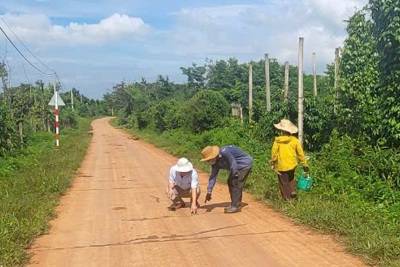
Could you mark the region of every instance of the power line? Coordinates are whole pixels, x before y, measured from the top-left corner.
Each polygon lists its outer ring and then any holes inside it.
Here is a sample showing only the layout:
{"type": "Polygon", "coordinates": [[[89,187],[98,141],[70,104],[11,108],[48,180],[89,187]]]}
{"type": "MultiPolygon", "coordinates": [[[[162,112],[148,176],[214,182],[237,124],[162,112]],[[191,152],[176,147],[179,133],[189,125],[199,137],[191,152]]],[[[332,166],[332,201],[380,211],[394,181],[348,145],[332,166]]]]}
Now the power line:
{"type": "Polygon", "coordinates": [[[19,38],[14,32],[8,25],[4,20],[4,19],[0,17],[0,20],[3,21],[3,22],[7,27],[10,31],[22,45],[34,58],[46,68],[50,70],[53,70],[50,68],[46,65],[31,52],[31,51],[19,38]]]}
{"type": "Polygon", "coordinates": [[[57,80],[60,85],[63,92],[65,93],[66,92],[65,85],[64,87],[59,77],[58,78],[58,74],[54,71],[54,74],[57,80]]]}
{"type": "Polygon", "coordinates": [[[34,68],[41,73],[48,76],[52,76],[54,73],[49,74],[44,72],[38,68],[27,59],[23,54],[16,46],[9,37],[4,31],[2,27],[0,25],[0,29],[9,41],[22,57],[34,68]]]}
{"type": "Polygon", "coordinates": [[[25,66],[24,64],[23,67],[25,77],[28,81],[30,85],[32,84],[28,77],[26,73],[25,66]]]}

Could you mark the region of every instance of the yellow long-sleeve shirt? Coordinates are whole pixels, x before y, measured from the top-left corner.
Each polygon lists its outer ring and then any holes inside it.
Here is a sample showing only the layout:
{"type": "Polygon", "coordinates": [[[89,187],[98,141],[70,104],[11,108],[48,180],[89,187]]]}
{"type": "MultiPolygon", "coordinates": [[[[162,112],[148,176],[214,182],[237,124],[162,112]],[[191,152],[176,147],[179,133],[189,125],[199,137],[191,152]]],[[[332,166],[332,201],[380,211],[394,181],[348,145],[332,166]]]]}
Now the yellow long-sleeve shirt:
{"type": "Polygon", "coordinates": [[[277,163],[276,169],[279,171],[288,171],[294,169],[298,164],[298,160],[304,167],[308,167],[308,164],[304,154],[303,150],[299,141],[296,137],[292,136],[286,136],[282,136],[276,137],[273,145],[271,151],[271,156],[270,165],[277,163]]]}

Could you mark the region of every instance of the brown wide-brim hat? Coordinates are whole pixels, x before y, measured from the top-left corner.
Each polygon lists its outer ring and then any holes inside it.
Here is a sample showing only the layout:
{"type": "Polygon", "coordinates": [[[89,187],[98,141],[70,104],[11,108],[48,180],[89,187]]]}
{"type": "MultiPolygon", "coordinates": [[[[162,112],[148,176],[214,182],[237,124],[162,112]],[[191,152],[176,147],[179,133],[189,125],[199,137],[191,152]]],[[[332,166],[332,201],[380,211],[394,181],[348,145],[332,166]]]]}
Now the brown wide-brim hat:
{"type": "Polygon", "coordinates": [[[291,122],[291,121],[286,119],[282,119],[278,124],[274,124],[274,127],[278,129],[279,130],[287,132],[293,134],[298,132],[298,129],[296,125],[291,122]]]}
{"type": "Polygon", "coordinates": [[[217,146],[208,146],[204,148],[201,153],[202,153],[202,159],[200,160],[201,162],[210,160],[216,158],[219,154],[219,147],[217,146]]]}

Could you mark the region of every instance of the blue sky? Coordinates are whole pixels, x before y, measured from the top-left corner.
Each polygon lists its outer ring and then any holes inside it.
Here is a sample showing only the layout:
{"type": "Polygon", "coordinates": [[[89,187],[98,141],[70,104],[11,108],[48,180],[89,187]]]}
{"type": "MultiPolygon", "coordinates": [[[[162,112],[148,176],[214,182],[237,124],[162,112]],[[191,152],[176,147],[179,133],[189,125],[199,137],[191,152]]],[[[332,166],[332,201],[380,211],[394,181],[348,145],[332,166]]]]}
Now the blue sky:
{"type": "Polygon", "coordinates": [[[65,91],[75,88],[90,98],[101,99],[104,94],[111,91],[113,86],[122,81],[131,82],[140,81],[142,77],[149,81],[154,81],[158,75],[168,76],[171,81],[178,83],[186,81],[179,67],[189,67],[193,63],[204,65],[206,57],[214,61],[234,57],[241,62],[258,61],[264,58],[265,53],[283,63],[288,60],[292,65],[297,65],[299,36],[304,38],[304,71],[311,74],[312,53],[316,53],[318,73],[323,73],[327,64],[333,63],[335,47],[342,46],[347,34],[345,20],[366,4],[369,0],[249,0],[245,1],[209,0],[171,0],[167,1],[143,0],[13,0],[0,2],[0,26],[22,53],[40,72],[23,59],[0,31],[0,59],[6,63],[9,71],[11,85],[18,85],[22,83],[33,83],[39,79],[49,83],[55,80],[49,74],[55,69],[65,91]]]}

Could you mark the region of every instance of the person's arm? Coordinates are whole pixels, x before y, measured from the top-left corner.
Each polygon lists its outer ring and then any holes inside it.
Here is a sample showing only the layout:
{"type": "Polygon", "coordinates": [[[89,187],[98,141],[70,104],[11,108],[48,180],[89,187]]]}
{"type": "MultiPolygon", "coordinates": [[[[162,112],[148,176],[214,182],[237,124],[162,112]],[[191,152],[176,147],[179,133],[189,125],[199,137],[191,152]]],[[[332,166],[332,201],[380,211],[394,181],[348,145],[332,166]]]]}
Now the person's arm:
{"type": "Polygon", "coordinates": [[[217,176],[219,171],[219,166],[218,168],[217,163],[216,163],[212,165],[212,170],[210,175],[208,184],[207,188],[207,192],[204,203],[208,202],[206,201],[211,201],[212,197],[211,196],[213,188],[215,185],[217,176]]]}
{"type": "Polygon", "coordinates": [[[197,188],[193,188],[193,187],[191,188],[192,194],[192,200],[191,209],[191,213],[196,214],[197,212],[197,188]]]}
{"type": "Polygon", "coordinates": [[[269,164],[271,169],[275,169],[275,164],[277,160],[278,152],[278,143],[276,142],[274,142],[271,150],[271,158],[269,164]]]}
{"type": "Polygon", "coordinates": [[[171,198],[173,193],[173,189],[175,188],[175,183],[169,183],[168,197],[171,198]]]}
{"type": "Polygon", "coordinates": [[[309,168],[308,163],[303,150],[300,143],[299,141],[296,147],[296,150],[298,158],[300,162],[303,166],[304,171],[307,172],[309,171],[309,168]]]}
{"type": "Polygon", "coordinates": [[[212,170],[210,175],[208,184],[207,189],[207,193],[210,194],[212,193],[213,188],[215,185],[218,173],[219,173],[219,167],[216,165],[217,163],[213,165],[212,166],[212,170]]]}
{"type": "Polygon", "coordinates": [[[175,177],[176,173],[174,169],[172,167],[170,170],[169,178],[168,193],[168,197],[171,198],[173,193],[173,190],[175,186],[175,177]]]}
{"type": "Polygon", "coordinates": [[[192,198],[191,213],[196,214],[197,212],[197,197],[198,179],[198,175],[196,170],[194,168],[192,171],[192,172],[191,191],[192,189],[192,198]]]}

